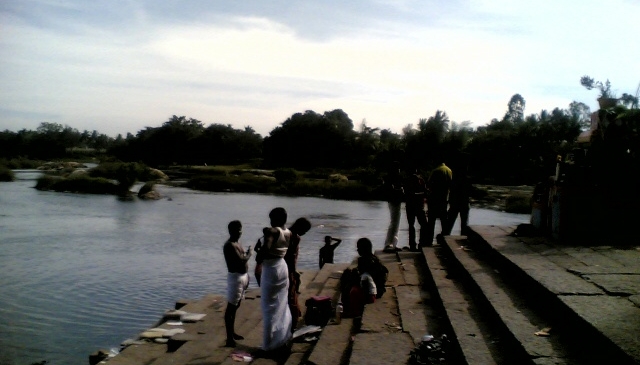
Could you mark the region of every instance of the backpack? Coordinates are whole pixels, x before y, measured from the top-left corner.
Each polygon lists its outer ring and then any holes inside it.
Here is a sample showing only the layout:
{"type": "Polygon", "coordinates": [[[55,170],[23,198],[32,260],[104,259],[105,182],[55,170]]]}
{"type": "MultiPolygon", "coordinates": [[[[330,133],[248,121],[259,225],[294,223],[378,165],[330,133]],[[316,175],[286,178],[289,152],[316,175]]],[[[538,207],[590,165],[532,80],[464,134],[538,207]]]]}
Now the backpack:
{"type": "Polygon", "coordinates": [[[325,296],[314,296],[306,300],[305,304],[306,306],[306,310],[304,318],[305,324],[307,325],[326,326],[332,316],[333,312],[331,297],[325,296]]]}

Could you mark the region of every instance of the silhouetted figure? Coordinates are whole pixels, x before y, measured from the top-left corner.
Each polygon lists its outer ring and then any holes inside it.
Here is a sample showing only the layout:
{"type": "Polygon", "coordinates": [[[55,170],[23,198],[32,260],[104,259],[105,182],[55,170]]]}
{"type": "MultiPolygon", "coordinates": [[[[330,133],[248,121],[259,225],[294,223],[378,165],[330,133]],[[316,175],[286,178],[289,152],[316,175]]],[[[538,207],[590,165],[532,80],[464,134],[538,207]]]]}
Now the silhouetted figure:
{"type": "Polygon", "coordinates": [[[327,263],[334,263],[334,252],[337,247],[343,241],[338,238],[334,238],[330,236],[325,236],[325,245],[319,249],[319,267],[321,268],[327,263]],[[333,241],[336,244],[332,244],[333,241]]]}
{"type": "Polygon", "coordinates": [[[414,226],[416,218],[420,226],[420,235],[419,240],[420,246],[425,245],[428,225],[425,209],[425,201],[427,188],[424,180],[415,168],[414,170],[408,177],[404,185],[405,199],[405,207],[408,224],[409,234],[409,248],[412,252],[417,250],[416,235],[416,231],[414,226]]]}
{"type": "Polygon", "coordinates": [[[455,168],[454,167],[449,199],[449,209],[447,215],[447,227],[442,234],[446,235],[450,235],[458,215],[460,215],[461,225],[461,235],[467,235],[470,207],[471,182],[468,173],[468,166],[465,164],[461,164],[459,168],[455,168]]]}
{"type": "Polygon", "coordinates": [[[448,166],[444,163],[444,159],[440,159],[441,163],[430,174],[428,182],[429,195],[427,200],[428,210],[427,216],[428,224],[426,240],[422,245],[431,246],[433,241],[436,219],[440,219],[441,227],[443,231],[448,228],[447,221],[447,211],[448,201],[452,177],[452,172],[448,166]]]}
{"type": "Polygon", "coordinates": [[[390,221],[387,232],[384,248],[385,252],[393,252],[397,250],[398,235],[399,223],[401,211],[401,204],[404,199],[404,192],[402,184],[402,178],[400,172],[400,166],[398,162],[394,162],[392,167],[384,180],[384,186],[386,190],[388,205],[390,213],[390,221]]]}

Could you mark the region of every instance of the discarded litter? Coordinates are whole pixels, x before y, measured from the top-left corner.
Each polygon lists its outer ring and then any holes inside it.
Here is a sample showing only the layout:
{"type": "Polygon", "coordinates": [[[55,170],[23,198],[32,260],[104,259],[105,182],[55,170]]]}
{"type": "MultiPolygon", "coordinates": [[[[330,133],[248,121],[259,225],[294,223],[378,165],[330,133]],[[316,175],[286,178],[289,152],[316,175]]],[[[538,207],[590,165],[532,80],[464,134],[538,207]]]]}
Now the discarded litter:
{"type": "Polygon", "coordinates": [[[422,341],[411,351],[409,363],[413,365],[429,365],[446,364],[447,356],[450,346],[450,342],[447,336],[444,333],[438,340],[432,335],[427,334],[422,337],[422,341]]]}
{"type": "Polygon", "coordinates": [[[550,336],[551,328],[552,327],[546,327],[541,330],[534,333],[537,336],[546,337],[550,336]]]}
{"type": "Polygon", "coordinates": [[[235,351],[230,354],[230,356],[234,361],[243,362],[249,362],[253,361],[253,357],[249,353],[242,351],[235,351]]]}

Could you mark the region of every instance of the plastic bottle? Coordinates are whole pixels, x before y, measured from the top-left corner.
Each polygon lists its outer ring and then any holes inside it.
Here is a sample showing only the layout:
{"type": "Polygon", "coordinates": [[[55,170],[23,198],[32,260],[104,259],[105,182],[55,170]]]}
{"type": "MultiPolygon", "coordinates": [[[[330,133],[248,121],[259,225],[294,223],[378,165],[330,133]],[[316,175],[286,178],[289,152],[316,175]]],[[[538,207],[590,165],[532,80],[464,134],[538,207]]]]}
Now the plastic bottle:
{"type": "Polygon", "coordinates": [[[343,311],[343,304],[340,302],[339,302],[336,307],[335,319],[335,323],[338,324],[342,323],[341,322],[341,318],[343,311]]]}

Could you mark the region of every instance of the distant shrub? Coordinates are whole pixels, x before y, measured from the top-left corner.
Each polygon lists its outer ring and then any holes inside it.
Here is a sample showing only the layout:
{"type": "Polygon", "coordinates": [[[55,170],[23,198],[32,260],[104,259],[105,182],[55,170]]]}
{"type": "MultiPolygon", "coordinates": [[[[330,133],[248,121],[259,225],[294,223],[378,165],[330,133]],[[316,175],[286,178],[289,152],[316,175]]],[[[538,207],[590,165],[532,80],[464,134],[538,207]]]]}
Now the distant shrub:
{"type": "Polygon", "coordinates": [[[278,169],[274,171],[274,175],[276,180],[279,184],[289,184],[294,183],[300,179],[300,175],[295,169],[289,168],[281,168],[283,169],[278,169]]]}
{"type": "Polygon", "coordinates": [[[218,192],[222,191],[245,192],[253,192],[264,193],[271,192],[276,179],[264,176],[249,174],[244,174],[240,176],[233,175],[229,176],[207,175],[193,176],[186,184],[187,187],[195,190],[214,191],[218,192]]]}
{"type": "Polygon", "coordinates": [[[505,202],[505,211],[509,213],[520,213],[524,214],[531,213],[531,195],[527,193],[519,192],[514,192],[506,197],[505,202]]]}
{"type": "Polygon", "coordinates": [[[15,176],[13,172],[8,168],[4,166],[0,165],[0,181],[13,181],[15,178],[15,176]]]}
{"type": "Polygon", "coordinates": [[[119,191],[119,187],[111,181],[104,178],[95,178],[84,175],[68,178],[46,175],[38,179],[35,188],[39,190],[48,190],[60,192],[86,193],[91,194],[117,194],[119,191]]]}
{"type": "Polygon", "coordinates": [[[17,158],[7,159],[0,159],[0,165],[3,165],[10,169],[36,169],[44,163],[39,160],[32,160],[22,157],[17,158]]]}

